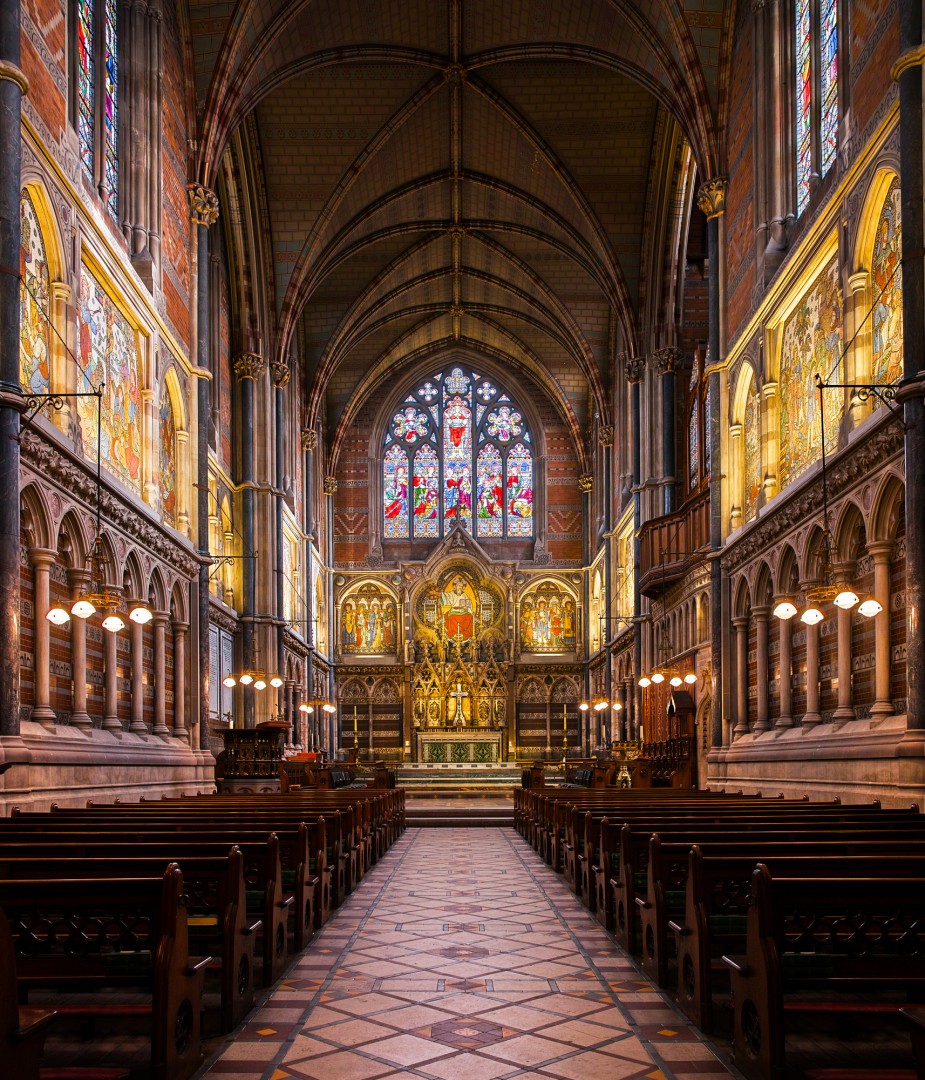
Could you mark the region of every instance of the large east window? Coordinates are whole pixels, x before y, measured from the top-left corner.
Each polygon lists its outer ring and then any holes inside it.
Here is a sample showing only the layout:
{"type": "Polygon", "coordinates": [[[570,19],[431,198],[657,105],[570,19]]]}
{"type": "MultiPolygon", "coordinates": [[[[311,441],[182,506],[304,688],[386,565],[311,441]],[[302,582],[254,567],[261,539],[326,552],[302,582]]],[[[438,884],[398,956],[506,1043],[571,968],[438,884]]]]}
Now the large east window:
{"type": "Polygon", "coordinates": [[[795,0],[794,9],[796,77],[796,165],[797,213],[801,215],[809,203],[814,185],[827,174],[836,159],[839,118],[838,59],[838,0],[795,0]]]}
{"type": "Polygon", "coordinates": [[[502,387],[468,369],[457,367],[430,376],[407,395],[391,419],[384,439],[382,473],[384,539],[438,538],[456,522],[480,538],[529,538],[533,536],[534,461],[531,438],[522,410],[502,387]]]}

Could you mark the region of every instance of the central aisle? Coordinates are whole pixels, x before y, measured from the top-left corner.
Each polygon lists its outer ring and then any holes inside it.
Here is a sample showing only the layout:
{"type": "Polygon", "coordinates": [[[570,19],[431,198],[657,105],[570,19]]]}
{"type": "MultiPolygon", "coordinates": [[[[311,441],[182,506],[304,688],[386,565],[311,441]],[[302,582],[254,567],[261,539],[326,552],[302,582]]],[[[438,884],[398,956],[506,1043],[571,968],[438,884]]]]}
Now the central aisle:
{"type": "Polygon", "coordinates": [[[669,1007],[561,882],[513,829],[409,829],[347,900],[264,1004],[203,1074],[282,1080],[289,1077],[340,1080],[407,1077],[477,1080],[529,1075],[579,1080],[730,1076],[729,1072],[681,1015],[669,1007]]]}

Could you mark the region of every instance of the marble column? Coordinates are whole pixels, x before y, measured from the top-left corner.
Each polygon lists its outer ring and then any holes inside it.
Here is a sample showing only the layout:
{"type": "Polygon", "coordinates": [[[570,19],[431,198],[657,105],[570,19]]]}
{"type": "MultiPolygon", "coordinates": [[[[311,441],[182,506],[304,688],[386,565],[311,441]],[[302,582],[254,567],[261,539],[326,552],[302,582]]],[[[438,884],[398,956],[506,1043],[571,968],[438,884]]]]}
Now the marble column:
{"type": "MultiPolygon", "coordinates": [[[[20,4],[8,0],[0,5],[0,61],[3,77],[0,81],[0,144],[4,149],[4,163],[0,178],[0,266],[10,269],[0,275],[0,736],[20,746],[20,415],[25,406],[20,385],[20,288],[18,273],[21,239],[20,214],[21,180],[21,97],[28,89],[28,82],[20,67],[20,4]]],[[[7,761],[11,760],[9,744],[2,749],[7,761]]]]}
{"type": "Polygon", "coordinates": [[[190,743],[190,734],[186,725],[186,651],[189,623],[178,621],[172,623],[174,639],[174,718],[173,737],[190,743]]]}
{"type": "Polygon", "coordinates": [[[898,5],[900,55],[891,72],[899,87],[899,136],[900,152],[904,377],[896,398],[903,403],[905,424],[906,618],[907,724],[909,731],[906,748],[900,747],[900,753],[921,757],[925,724],[925,378],[920,370],[925,349],[925,205],[923,201],[923,97],[922,74],[923,13],[921,3],[911,2],[898,5]]]}
{"type": "Polygon", "coordinates": [[[855,711],[853,705],[852,671],[852,610],[837,608],[837,665],[838,681],[837,706],[833,714],[833,722],[842,723],[855,719],[855,711]]]}
{"type": "Polygon", "coordinates": [[[639,631],[642,614],[642,595],[638,586],[638,568],[641,562],[640,532],[641,522],[641,384],[645,371],[645,356],[627,357],[624,362],[624,376],[630,388],[631,426],[631,463],[634,527],[633,554],[633,572],[636,578],[633,591],[634,603],[633,619],[638,631],[634,635],[633,665],[636,677],[632,683],[631,689],[633,718],[638,726],[638,717],[641,713],[642,691],[637,682],[643,671],[643,635],[639,631]]]}
{"type": "MultiPolygon", "coordinates": [[[[697,192],[698,207],[707,217],[707,243],[709,263],[708,284],[708,347],[707,366],[711,407],[710,414],[705,420],[707,429],[705,436],[711,449],[710,502],[710,549],[716,554],[723,546],[721,413],[722,397],[721,371],[718,365],[722,359],[722,276],[721,220],[724,214],[728,182],[726,177],[714,177],[706,181],[697,192]]],[[[723,625],[724,615],[721,564],[717,556],[710,560],[711,671],[712,747],[722,747],[724,718],[723,685],[723,625]]]]}
{"type": "MultiPolygon", "coordinates": [[[[245,669],[255,666],[256,567],[254,557],[256,530],[254,488],[254,441],[256,380],[261,377],[266,368],[266,360],[254,353],[243,353],[234,360],[234,371],[240,385],[241,421],[241,482],[243,559],[242,563],[243,599],[241,618],[243,660],[245,669]]],[[[254,693],[245,693],[243,699],[243,723],[245,728],[254,728],[254,693]]]]}
{"type": "Polygon", "coordinates": [[[873,559],[874,573],[874,597],[883,609],[874,617],[875,639],[875,700],[870,710],[872,718],[882,719],[893,714],[893,708],[890,681],[891,655],[890,614],[890,562],[893,551],[892,541],[868,543],[867,549],[873,559]]]}
{"type": "MultiPolygon", "coordinates": [[[[130,732],[141,735],[147,735],[147,728],[144,721],[144,661],[143,657],[144,643],[144,629],[143,625],[130,621],[131,659],[131,719],[129,727],[130,732]]],[[[132,601],[131,606],[142,601],[132,601]]]]}
{"type": "Polygon", "coordinates": [[[769,714],[769,621],[770,609],[767,605],[753,608],[752,613],[755,621],[756,643],[756,687],[757,691],[755,733],[761,733],[770,729],[769,714]]]}
{"type": "MultiPolygon", "coordinates": [[[[69,623],[71,635],[72,701],[71,726],[88,732],[93,725],[87,710],[87,664],[86,641],[86,621],[73,616],[69,623]]],[[[84,567],[69,570],[69,583],[75,600],[89,581],[90,575],[84,567]]]]}
{"type": "Polygon", "coordinates": [[[774,726],[779,729],[785,729],[793,726],[792,707],[792,620],[778,620],[779,626],[779,690],[780,712],[774,726]]]}
{"type": "Polygon", "coordinates": [[[166,720],[166,632],[170,618],[168,612],[155,612],[153,620],[154,636],[154,722],[152,734],[163,739],[169,738],[170,733],[166,720]]]}
{"type": "Polygon", "coordinates": [[[809,729],[821,723],[821,715],[819,711],[820,700],[819,671],[819,657],[820,637],[819,624],[805,626],[806,640],[806,710],[801,726],[805,729],[809,729]]]}
{"type": "MultiPolygon", "coordinates": [[[[102,729],[121,735],[123,729],[118,714],[118,682],[117,659],[117,635],[103,630],[102,634],[104,661],[104,694],[102,729]]],[[[133,628],[137,624],[132,623],[133,628]]]]}
{"type": "Polygon", "coordinates": [[[217,221],[219,210],[217,194],[200,184],[193,184],[188,188],[192,222],[196,228],[197,244],[197,342],[196,355],[198,368],[196,448],[197,465],[196,478],[197,491],[196,518],[197,551],[200,557],[197,588],[196,625],[196,661],[199,670],[196,691],[198,702],[198,750],[209,751],[210,663],[210,620],[209,479],[208,454],[211,395],[210,380],[210,312],[209,283],[210,279],[209,228],[217,221]]]}
{"type": "MultiPolygon", "coordinates": [[[[284,414],[284,390],[290,380],[290,370],[287,364],[275,360],[270,366],[273,384],[275,481],[274,504],[275,548],[275,577],[276,581],[275,598],[276,613],[275,630],[276,653],[275,658],[275,671],[281,678],[285,669],[285,649],[284,636],[286,591],[290,586],[283,573],[285,540],[283,523],[284,519],[284,414]]],[[[285,684],[278,689],[277,708],[280,714],[286,715],[288,688],[285,684]]],[[[297,611],[292,611],[292,619],[298,618],[297,611]]]]}
{"type": "Polygon", "coordinates": [[[34,701],[30,718],[50,730],[54,730],[56,716],[50,704],[50,624],[46,617],[50,604],[50,572],[56,558],[56,552],[50,549],[32,548],[29,554],[33,569],[34,585],[33,619],[34,623],[34,701]]]}
{"type": "Polygon", "coordinates": [[[734,740],[748,733],[748,630],[750,621],[748,616],[741,616],[732,620],[735,631],[736,651],[736,687],[737,697],[736,720],[733,736],[734,740]]]}
{"type": "Polygon", "coordinates": [[[661,406],[663,489],[663,513],[668,514],[673,512],[675,506],[676,474],[676,424],[675,409],[676,387],[676,372],[681,360],[680,350],[672,346],[658,350],[653,356],[654,365],[661,382],[661,406]]]}

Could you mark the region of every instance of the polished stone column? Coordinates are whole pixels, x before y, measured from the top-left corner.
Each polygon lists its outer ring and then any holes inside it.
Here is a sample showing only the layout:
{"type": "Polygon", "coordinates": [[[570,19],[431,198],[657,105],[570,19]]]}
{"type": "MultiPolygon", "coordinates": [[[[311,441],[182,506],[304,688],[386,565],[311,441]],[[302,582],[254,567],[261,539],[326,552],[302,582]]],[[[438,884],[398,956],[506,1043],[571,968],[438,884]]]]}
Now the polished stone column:
{"type": "Polygon", "coordinates": [[[163,739],[169,738],[170,733],[166,720],[166,632],[170,619],[168,612],[155,612],[153,620],[154,636],[154,721],[152,734],[163,739]]]}
{"type": "MultiPolygon", "coordinates": [[[[711,413],[706,419],[707,430],[705,434],[711,448],[710,505],[710,549],[716,554],[723,546],[722,498],[721,395],[721,372],[717,365],[722,359],[722,334],[721,321],[722,287],[721,269],[722,257],[720,220],[724,214],[728,180],[724,177],[715,177],[706,181],[698,191],[698,206],[707,218],[707,240],[709,264],[708,289],[708,353],[707,364],[710,387],[711,413]]],[[[715,749],[722,745],[724,713],[723,690],[723,595],[721,565],[717,556],[710,561],[711,669],[712,745],[715,749]]]]}
{"type": "MultiPolygon", "coordinates": [[[[245,667],[252,667],[255,661],[256,568],[254,559],[250,557],[255,551],[254,451],[255,399],[256,381],[266,369],[266,360],[254,353],[243,353],[234,360],[234,372],[240,384],[241,420],[241,477],[243,560],[243,609],[241,614],[242,646],[245,667]]],[[[245,693],[243,699],[243,719],[245,728],[254,728],[254,693],[245,693]]]]}
{"type": "Polygon", "coordinates": [[[645,370],[645,356],[625,357],[624,364],[624,376],[630,388],[631,426],[631,466],[634,522],[633,557],[634,589],[634,618],[636,629],[634,636],[634,656],[633,663],[635,674],[631,689],[632,699],[632,713],[637,725],[641,713],[642,691],[637,682],[643,671],[643,636],[640,630],[640,620],[642,616],[642,595],[639,588],[638,570],[641,560],[641,552],[639,536],[641,525],[641,383],[645,370]]]}
{"type": "Polygon", "coordinates": [[[741,616],[732,620],[735,631],[736,649],[736,686],[737,698],[736,721],[733,736],[734,740],[748,733],[748,632],[750,620],[748,616],[741,616]]]}
{"type": "MultiPolygon", "coordinates": [[[[584,565],[590,565],[592,544],[592,510],[593,476],[589,474],[583,474],[578,477],[578,485],[581,496],[584,548],[584,565]]],[[[579,713],[579,733],[578,748],[580,756],[590,755],[592,737],[591,720],[587,713],[579,713]]],[[[590,574],[583,574],[583,596],[585,612],[590,612],[590,574]]],[[[586,664],[583,675],[584,683],[583,695],[586,699],[590,696],[589,671],[586,664]]],[[[600,633],[600,623],[596,628],[600,633]]],[[[598,642],[600,648],[600,636],[598,642]]]]}
{"type": "MultiPolygon", "coordinates": [[[[143,657],[144,641],[144,629],[143,625],[130,621],[131,659],[131,718],[129,731],[141,735],[147,735],[147,728],[144,721],[144,661],[143,657]]],[[[142,602],[137,600],[129,606],[142,602]]]]}
{"type": "Polygon", "coordinates": [[[104,694],[102,728],[121,735],[123,729],[118,714],[117,635],[103,630],[104,678],[104,694]]]}
{"type": "Polygon", "coordinates": [[[770,608],[766,606],[753,607],[752,613],[755,621],[756,641],[756,687],[757,691],[755,733],[761,733],[770,729],[769,714],[769,622],[770,608]]]}
{"type": "MultiPolygon", "coordinates": [[[[87,710],[87,665],[86,642],[86,620],[74,617],[69,622],[71,637],[72,697],[72,709],[70,726],[87,731],[92,728],[92,721],[87,710]]],[[[90,575],[84,567],[69,570],[69,583],[75,599],[79,596],[89,580],[90,575]]]]}
{"type": "Polygon", "coordinates": [[[680,350],[672,346],[658,350],[653,356],[654,365],[661,382],[661,406],[663,486],[663,513],[668,514],[673,512],[675,506],[676,474],[676,420],[675,416],[676,382],[676,372],[681,360],[680,350]]]}
{"type": "Polygon", "coordinates": [[[34,578],[34,601],[33,610],[34,632],[34,701],[30,718],[50,730],[54,730],[56,716],[50,704],[50,624],[46,617],[50,604],[50,572],[56,558],[56,552],[50,549],[34,548],[29,552],[34,578]]]}
{"type": "Polygon", "coordinates": [[[819,711],[820,700],[819,671],[819,653],[820,637],[819,624],[806,626],[806,672],[807,676],[806,689],[806,710],[801,726],[806,729],[812,728],[821,722],[821,715],[819,711]]]}
{"type": "Polygon", "coordinates": [[[792,707],[792,627],[791,620],[778,620],[779,626],[779,690],[780,712],[774,726],[779,729],[785,729],[793,726],[792,707]]]}
{"type": "Polygon", "coordinates": [[[187,663],[186,652],[189,623],[174,620],[172,625],[174,638],[174,723],[172,735],[178,739],[190,743],[190,734],[186,725],[186,669],[187,663]]]}
{"type": "Polygon", "coordinates": [[[923,729],[925,725],[925,399],[925,380],[921,371],[925,345],[925,206],[923,202],[923,92],[922,79],[923,5],[914,0],[898,5],[900,57],[891,71],[899,86],[900,178],[901,182],[902,278],[904,374],[897,397],[903,404],[905,424],[906,618],[907,725],[910,730],[899,753],[920,757],[923,752],[923,729]]]}
{"type": "MultiPolygon", "coordinates": [[[[283,527],[284,513],[284,402],[283,393],[290,380],[290,370],[287,364],[275,360],[270,366],[274,390],[274,441],[275,475],[274,509],[275,529],[275,576],[276,582],[275,597],[276,615],[275,630],[276,646],[275,669],[281,678],[285,667],[285,649],[284,645],[285,595],[288,584],[283,573],[285,540],[283,527]]],[[[280,714],[286,715],[288,688],[285,684],[277,690],[277,708],[280,714]]],[[[297,613],[293,612],[293,618],[297,618],[297,613]]]]}
{"type": "Polygon", "coordinates": [[[837,663],[838,681],[837,706],[833,714],[833,722],[842,723],[855,719],[855,711],[853,705],[852,671],[852,611],[837,607],[837,663]]]}
{"type": "Polygon", "coordinates": [[[870,710],[872,718],[882,719],[893,714],[893,707],[890,683],[891,651],[890,628],[890,562],[893,551],[892,541],[868,543],[867,549],[873,559],[874,573],[874,597],[882,607],[881,612],[874,616],[875,638],[875,700],[870,710]]]}
{"type": "Polygon", "coordinates": [[[198,575],[196,617],[196,660],[199,669],[196,690],[197,699],[198,748],[206,752],[209,748],[210,667],[209,612],[210,596],[209,580],[210,564],[209,537],[209,477],[208,458],[210,411],[210,310],[209,287],[210,276],[209,229],[218,219],[219,208],[216,194],[199,183],[188,188],[193,223],[196,228],[197,244],[197,339],[196,358],[198,367],[196,449],[197,461],[196,482],[197,488],[196,521],[197,549],[201,561],[198,575]]]}
{"type": "Polygon", "coordinates": [[[0,178],[0,266],[7,268],[0,276],[0,736],[10,740],[0,750],[8,762],[13,760],[12,754],[22,753],[20,734],[20,416],[24,406],[20,385],[20,288],[17,269],[20,263],[21,131],[21,98],[29,86],[20,66],[20,3],[6,0],[0,6],[0,145],[5,153],[0,178]]]}

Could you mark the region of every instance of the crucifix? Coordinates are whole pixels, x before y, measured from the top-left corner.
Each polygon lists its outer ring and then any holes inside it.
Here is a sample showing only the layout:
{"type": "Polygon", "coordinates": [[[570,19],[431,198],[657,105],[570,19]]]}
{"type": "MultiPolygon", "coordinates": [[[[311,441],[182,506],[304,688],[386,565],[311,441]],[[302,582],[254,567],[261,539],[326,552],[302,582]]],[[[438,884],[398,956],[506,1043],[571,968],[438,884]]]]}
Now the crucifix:
{"type": "Polygon", "coordinates": [[[452,722],[458,726],[465,726],[465,718],[462,706],[463,697],[469,696],[462,690],[461,682],[457,682],[455,690],[451,692],[450,697],[454,698],[456,702],[456,707],[452,722]]]}

